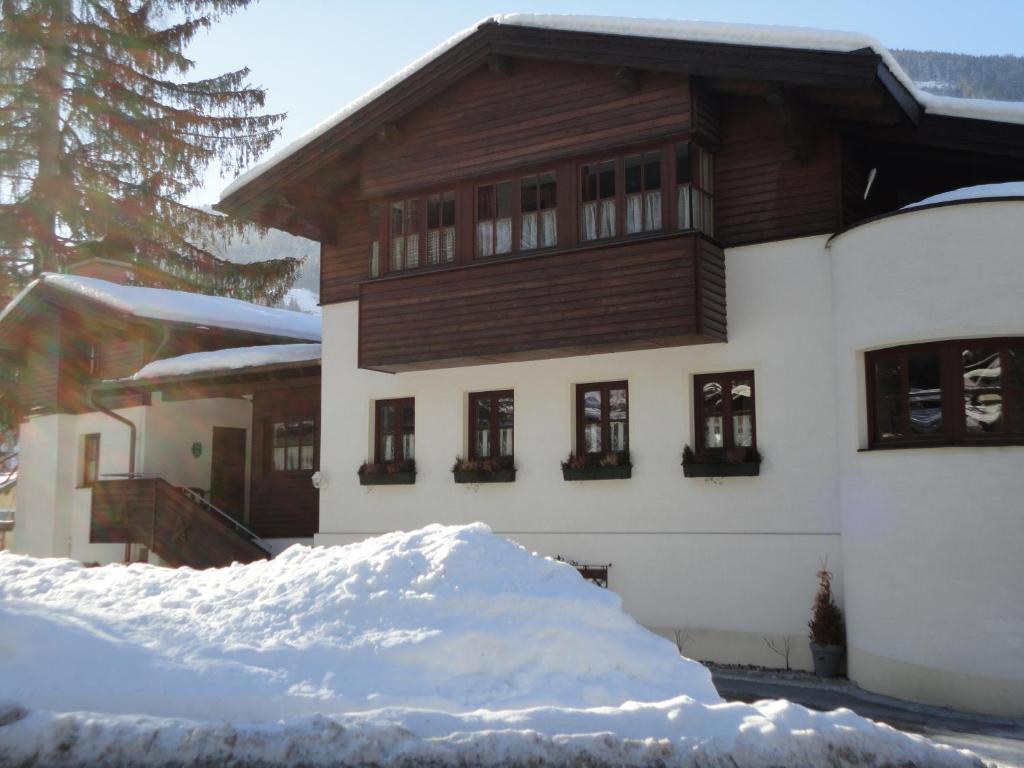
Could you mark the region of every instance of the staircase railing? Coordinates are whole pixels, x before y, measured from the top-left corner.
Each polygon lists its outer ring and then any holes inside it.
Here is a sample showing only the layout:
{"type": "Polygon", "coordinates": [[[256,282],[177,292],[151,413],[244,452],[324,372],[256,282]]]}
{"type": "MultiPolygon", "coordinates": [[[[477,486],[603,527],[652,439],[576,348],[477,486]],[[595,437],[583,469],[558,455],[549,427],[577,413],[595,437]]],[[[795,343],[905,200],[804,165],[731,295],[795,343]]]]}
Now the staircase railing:
{"type": "Polygon", "coordinates": [[[222,510],[193,489],[186,487],[181,488],[187,497],[206,508],[213,513],[220,516],[224,521],[233,526],[236,531],[251,541],[269,552],[269,550],[264,541],[250,529],[229,514],[222,510]]]}

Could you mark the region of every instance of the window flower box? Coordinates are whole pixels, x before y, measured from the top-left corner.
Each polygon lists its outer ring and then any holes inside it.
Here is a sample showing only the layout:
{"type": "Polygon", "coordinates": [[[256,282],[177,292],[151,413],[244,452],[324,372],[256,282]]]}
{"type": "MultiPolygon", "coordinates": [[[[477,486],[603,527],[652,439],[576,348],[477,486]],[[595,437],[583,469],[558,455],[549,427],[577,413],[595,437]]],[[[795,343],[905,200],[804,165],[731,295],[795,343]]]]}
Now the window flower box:
{"type": "Polygon", "coordinates": [[[631,479],[632,464],[628,452],[601,455],[588,454],[583,456],[570,455],[561,465],[564,481],[572,481],[605,480],[614,479],[631,479]]]}
{"type": "Polygon", "coordinates": [[[494,459],[486,459],[478,460],[457,458],[452,469],[455,483],[463,484],[494,483],[507,483],[514,482],[516,477],[516,470],[513,459],[509,457],[501,457],[494,459]]]}
{"type": "Polygon", "coordinates": [[[717,452],[711,455],[705,454],[696,454],[687,446],[684,451],[682,465],[685,477],[692,478],[725,477],[758,476],[760,472],[761,456],[755,449],[734,449],[724,452],[717,452]]]}
{"type": "Polygon", "coordinates": [[[385,485],[410,485],[415,483],[416,473],[415,462],[409,461],[400,463],[380,464],[363,463],[358,472],[360,484],[364,486],[385,485]]]}

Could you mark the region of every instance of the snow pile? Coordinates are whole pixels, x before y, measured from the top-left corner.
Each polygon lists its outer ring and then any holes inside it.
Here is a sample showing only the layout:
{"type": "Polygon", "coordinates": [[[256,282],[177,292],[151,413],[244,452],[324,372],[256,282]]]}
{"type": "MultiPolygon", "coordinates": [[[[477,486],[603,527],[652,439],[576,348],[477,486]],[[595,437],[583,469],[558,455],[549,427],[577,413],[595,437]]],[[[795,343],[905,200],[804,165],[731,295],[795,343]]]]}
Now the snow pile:
{"type": "Polygon", "coordinates": [[[154,380],[169,377],[241,371],[249,368],[307,362],[319,362],[321,358],[321,344],[283,344],[246,347],[194,353],[154,361],[146,365],[129,378],[134,381],[154,380]]]}
{"type": "Polygon", "coordinates": [[[168,322],[176,322],[292,338],[310,341],[321,341],[321,322],[319,317],[291,311],[266,307],[235,299],[157,288],[121,285],[95,278],[64,274],[46,273],[28,285],[0,314],[0,322],[40,283],[98,302],[113,310],[136,317],[168,322]]]}
{"type": "Polygon", "coordinates": [[[424,765],[548,764],[706,766],[980,765],[970,756],[867,721],[846,710],[822,715],[787,702],[723,703],[703,666],[678,656],[673,644],[646,631],[621,611],[617,595],[585,583],[569,565],[539,558],[478,524],[385,535],[343,548],[292,547],[273,561],[199,572],[138,565],[86,569],[68,560],[39,560],[0,552],[0,700],[0,766],[24,764],[65,765],[424,765]]]}
{"type": "Polygon", "coordinates": [[[882,43],[872,36],[860,33],[802,27],[678,20],[663,20],[602,16],[535,14],[516,14],[491,16],[454,35],[377,86],[356,99],[266,159],[235,178],[220,194],[221,201],[318,138],[477,31],[483,24],[492,23],[557,30],[623,35],[714,43],[844,52],[869,48],[879,55],[892,74],[927,112],[941,115],[1024,124],[1024,103],[936,96],[919,88],[882,43]]]}
{"type": "Polygon", "coordinates": [[[934,195],[902,207],[906,209],[943,203],[983,199],[1020,197],[1024,198],[1024,180],[1015,182],[1010,182],[978,185],[966,187],[934,195]]]}

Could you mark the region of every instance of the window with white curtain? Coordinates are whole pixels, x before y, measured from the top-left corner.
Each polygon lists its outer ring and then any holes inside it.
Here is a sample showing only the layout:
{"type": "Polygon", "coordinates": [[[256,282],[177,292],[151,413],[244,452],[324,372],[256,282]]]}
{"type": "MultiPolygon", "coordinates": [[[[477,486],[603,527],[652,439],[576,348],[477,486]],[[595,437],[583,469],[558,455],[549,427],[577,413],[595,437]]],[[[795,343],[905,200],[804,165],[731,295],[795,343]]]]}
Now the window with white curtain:
{"type": "Polygon", "coordinates": [[[660,151],[652,151],[641,154],[630,155],[625,158],[625,234],[656,231],[662,228],[661,157],[660,151]]]}
{"type": "Polygon", "coordinates": [[[557,180],[554,172],[548,172],[520,179],[521,217],[520,249],[524,251],[557,246],[557,180]]]}
{"type": "Polygon", "coordinates": [[[616,186],[616,161],[610,160],[605,162],[587,164],[581,167],[581,240],[589,241],[616,237],[617,231],[616,186]]]}
{"type": "Polygon", "coordinates": [[[420,262],[419,245],[419,201],[415,199],[400,201],[391,203],[390,240],[390,256],[389,267],[391,271],[401,271],[418,267],[420,262]]]}
{"type": "Polygon", "coordinates": [[[446,192],[428,196],[427,203],[426,260],[428,265],[433,266],[440,264],[453,262],[455,258],[455,192],[446,192]]]}
{"type": "Polygon", "coordinates": [[[677,229],[682,230],[695,229],[709,235],[714,235],[714,209],[713,205],[714,185],[713,155],[692,143],[680,143],[675,146],[677,229]]]}
{"type": "Polygon", "coordinates": [[[487,257],[512,253],[512,214],[513,184],[511,180],[478,187],[477,195],[476,253],[480,257],[487,257]]]}
{"type": "Polygon", "coordinates": [[[369,274],[371,278],[379,277],[381,268],[380,259],[380,214],[381,206],[377,203],[369,205],[368,217],[369,259],[369,274]]]}

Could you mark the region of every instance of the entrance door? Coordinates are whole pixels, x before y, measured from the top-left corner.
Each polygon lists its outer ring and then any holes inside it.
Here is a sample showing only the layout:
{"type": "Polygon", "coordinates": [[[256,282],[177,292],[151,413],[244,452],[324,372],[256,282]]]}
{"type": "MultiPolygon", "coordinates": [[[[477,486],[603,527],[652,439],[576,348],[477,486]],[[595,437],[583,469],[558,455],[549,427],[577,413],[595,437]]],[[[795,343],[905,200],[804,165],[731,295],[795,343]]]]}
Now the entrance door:
{"type": "Polygon", "coordinates": [[[244,512],[246,456],[246,432],[245,428],[221,427],[213,427],[211,486],[210,499],[211,503],[237,520],[242,521],[244,512]]]}

